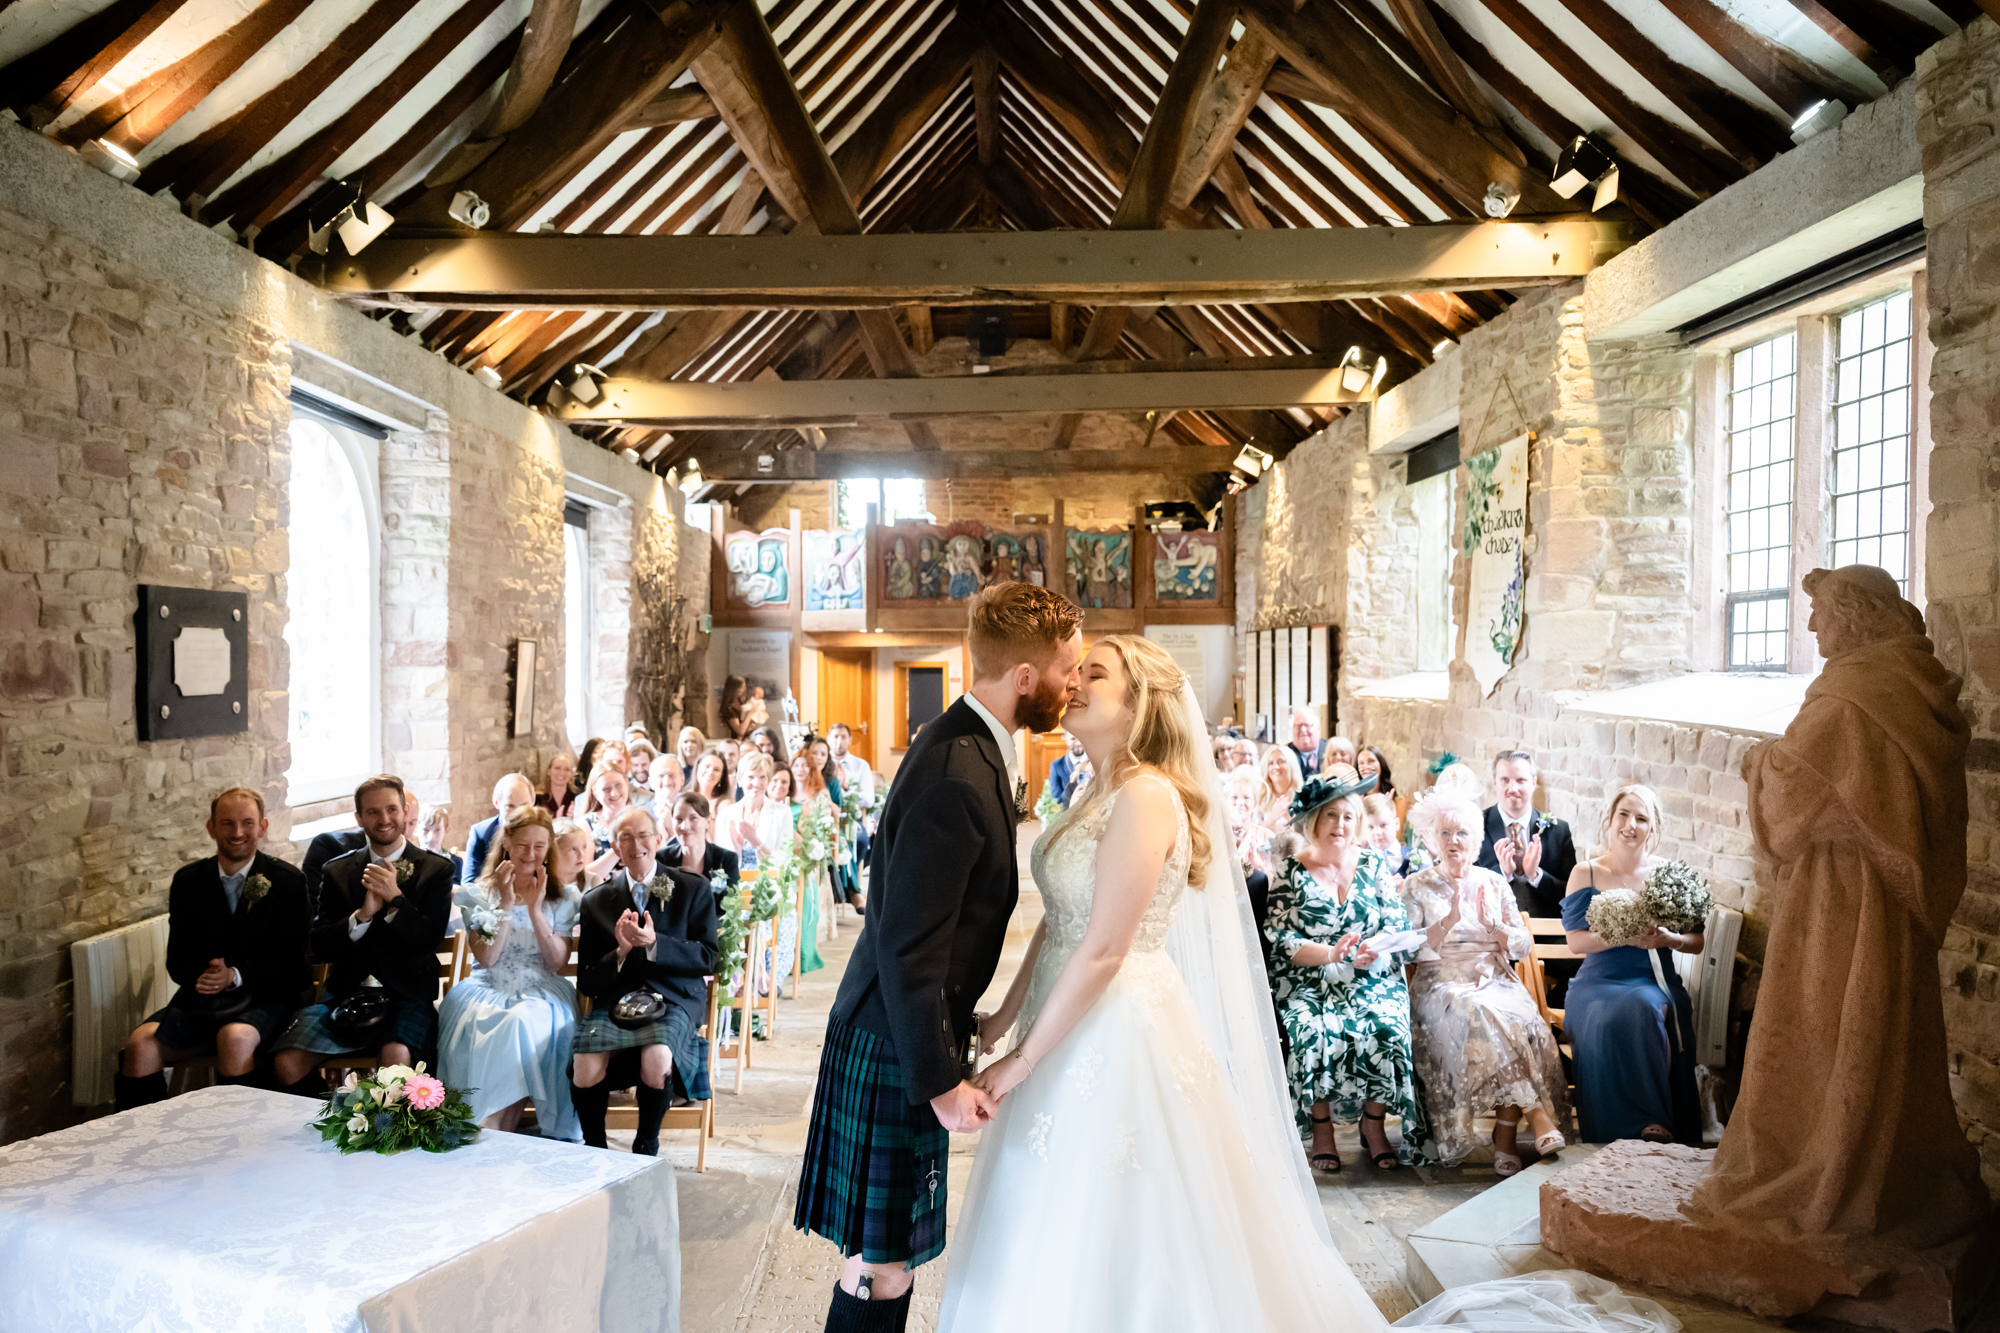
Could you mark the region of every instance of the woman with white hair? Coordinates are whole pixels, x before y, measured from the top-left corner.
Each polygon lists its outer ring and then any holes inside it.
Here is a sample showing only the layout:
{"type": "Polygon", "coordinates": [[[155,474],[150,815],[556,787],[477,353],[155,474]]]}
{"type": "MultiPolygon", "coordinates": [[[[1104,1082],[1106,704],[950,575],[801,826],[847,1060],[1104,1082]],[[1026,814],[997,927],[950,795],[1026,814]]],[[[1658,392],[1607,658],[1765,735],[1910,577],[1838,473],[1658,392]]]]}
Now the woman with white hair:
{"type": "Polygon", "coordinates": [[[1483,813],[1477,805],[1448,789],[1435,793],[1413,810],[1412,819],[1436,861],[1404,881],[1403,894],[1411,928],[1426,931],[1426,940],[1408,971],[1414,1033],[1414,1056],[1432,1137],[1422,1150],[1432,1160],[1455,1165],[1475,1149],[1475,1118],[1494,1113],[1493,1149],[1495,1172],[1505,1178],[1522,1170],[1515,1132],[1525,1112],[1538,1154],[1554,1154],[1566,1144],[1562,1127],[1568,1120],[1566,1085],[1551,1030],[1511,966],[1532,948],[1532,937],[1521,920],[1508,885],[1499,875],[1474,864],[1483,834],[1483,813]]]}

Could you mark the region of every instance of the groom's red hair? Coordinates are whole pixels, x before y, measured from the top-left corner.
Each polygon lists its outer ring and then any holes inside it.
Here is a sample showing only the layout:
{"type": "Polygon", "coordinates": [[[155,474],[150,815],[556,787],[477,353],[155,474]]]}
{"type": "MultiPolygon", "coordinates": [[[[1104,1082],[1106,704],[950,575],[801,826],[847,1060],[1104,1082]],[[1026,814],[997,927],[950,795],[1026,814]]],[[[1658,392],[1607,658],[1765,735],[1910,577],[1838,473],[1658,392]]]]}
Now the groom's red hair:
{"type": "Polygon", "coordinates": [[[1042,586],[1018,582],[996,584],[974,595],[969,606],[968,642],[972,677],[975,681],[996,679],[1024,661],[1039,670],[1047,667],[1060,647],[1081,629],[1083,611],[1065,597],[1042,586]]]}

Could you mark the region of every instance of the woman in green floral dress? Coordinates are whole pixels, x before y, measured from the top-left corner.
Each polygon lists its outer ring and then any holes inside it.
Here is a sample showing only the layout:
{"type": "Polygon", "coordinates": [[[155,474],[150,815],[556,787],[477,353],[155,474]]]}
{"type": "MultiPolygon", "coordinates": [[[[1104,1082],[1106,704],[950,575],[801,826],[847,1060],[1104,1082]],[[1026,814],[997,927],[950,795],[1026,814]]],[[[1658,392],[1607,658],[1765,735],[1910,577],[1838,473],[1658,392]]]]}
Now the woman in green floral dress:
{"type": "Polygon", "coordinates": [[[1312,1137],[1310,1164],[1315,1171],[1338,1172],[1342,1166],[1334,1144],[1332,1120],[1359,1121],[1364,1147],[1378,1169],[1394,1169],[1423,1140],[1412,1053],[1409,1001],[1402,968],[1419,946],[1377,953],[1383,935],[1409,930],[1390,861],[1361,845],[1362,794],[1374,785],[1344,766],[1304,784],[1291,805],[1290,816],[1308,840],[1295,856],[1287,858],[1271,886],[1267,933],[1273,947],[1273,985],[1289,1047],[1288,1071],[1301,1131],[1312,1137]],[[1402,1148],[1391,1148],[1384,1123],[1391,1113],[1403,1120],[1402,1148]]]}

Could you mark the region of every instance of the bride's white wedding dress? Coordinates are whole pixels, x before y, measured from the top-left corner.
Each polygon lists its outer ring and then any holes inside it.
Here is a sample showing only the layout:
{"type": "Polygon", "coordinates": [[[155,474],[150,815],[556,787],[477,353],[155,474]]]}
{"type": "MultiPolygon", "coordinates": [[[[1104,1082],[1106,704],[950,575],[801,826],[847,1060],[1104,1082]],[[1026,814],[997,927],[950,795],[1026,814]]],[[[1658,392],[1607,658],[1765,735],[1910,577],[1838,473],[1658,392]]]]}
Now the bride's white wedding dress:
{"type": "MultiPolygon", "coordinates": [[[[1187,817],[1176,798],[1179,834],[1127,958],[1101,999],[1010,1095],[983,1134],[966,1201],[953,1237],[939,1333],[1116,1333],[1120,1330],[1233,1333],[1382,1330],[1387,1323],[1339,1258],[1293,1180],[1258,1154],[1188,986],[1164,947],[1187,886],[1190,853],[1187,817]]],[[[1084,933],[1092,910],[1098,847],[1120,792],[1056,820],[1036,841],[1030,865],[1043,901],[1047,928],[1014,1039],[1023,1040],[1084,933]]]]}

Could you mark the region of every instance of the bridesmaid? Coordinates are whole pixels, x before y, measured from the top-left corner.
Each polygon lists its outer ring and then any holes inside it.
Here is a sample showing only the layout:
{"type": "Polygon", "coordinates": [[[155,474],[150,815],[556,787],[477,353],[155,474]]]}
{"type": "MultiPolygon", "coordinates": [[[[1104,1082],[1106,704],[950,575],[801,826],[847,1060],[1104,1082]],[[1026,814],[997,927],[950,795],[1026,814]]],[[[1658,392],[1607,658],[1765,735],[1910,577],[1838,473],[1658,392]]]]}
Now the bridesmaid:
{"type": "Polygon", "coordinates": [[[564,819],[560,838],[548,810],[530,805],[511,814],[479,879],[458,889],[456,899],[476,964],[468,978],[452,986],[441,1003],[439,1017],[439,1074],[448,1085],[466,1089],[474,1117],[485,1127],[509,1132],[517,1127],[524,1108],[533,1101],[542,1137],[580,1142],[581,1134],[570,1097],[568,1070],[577,1003],[575,988],[559,974],[568,960],[581,899],[580,881],[590,845],[583,827],[564,819]],[[473,927],[488,911],[493,932],[489,939],[473,927]]]}
{"type": "Polygon", "coordinates": [[[1334,1143],[1332,1120],[1358,1121],[1364,1147],[1377,1170],[1395,1169],[1423,1137],[1414,1078],[1409,1000],[1402,969],[1416,948],[1379,954],[1370,947],[1382,934],[1409,931],[1389,861],[1361,844],[1362,794],[1374,785],[1344,765],[1305,782],[1291,806],[1293,821],[1308,840],[1295,856],[1286,859],[1271,894],[1267,933],[1277,965],[1273,978],[1288,1046],[1288,1072],[1301,1130],[1311,1130],[1311,1169],[1334,1174],[1343,1167],[1334,1143]],[[1393,1111],[1404,1125],[1402,1153],[1389,1145],[1385,1118],[1393,1111]]]}
{"type": "Polygon", "coordinates": [[[1612,947],[1588,927],[1587,910],[1592,899],[1606,889],[1640,889],[1660,859],[1651,855],[1662,825],[1660,801],[1648,786],[1627,783],[1614,793],[1601,832],[1604,851],[1574,869],[1561,908],[1568,945],[1585,959],[1568,988],[1563,1027],[1572,1040],[1580,1132],[1584,1142],[1601,1143],[1630,1138],[1700,1147],[1702,1124],[1694,1068],[1692,1003],[1669,952],[1699,953],[1704,945],[1704,932],[1679,933],[1657,928],[1630,944],[1612,947]]]}

